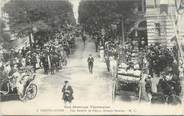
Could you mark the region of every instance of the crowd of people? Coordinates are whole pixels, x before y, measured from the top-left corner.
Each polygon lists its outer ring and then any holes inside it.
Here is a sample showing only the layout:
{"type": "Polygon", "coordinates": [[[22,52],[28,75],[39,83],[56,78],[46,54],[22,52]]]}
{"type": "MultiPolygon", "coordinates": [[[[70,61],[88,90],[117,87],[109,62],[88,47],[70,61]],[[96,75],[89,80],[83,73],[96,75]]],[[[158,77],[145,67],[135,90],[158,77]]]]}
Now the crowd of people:
{"type": "MultiPolygon", "coordinates": [[[[141,70],[141,78],[140,83],[145,82],[144,91],[147,95],[148,101],[150,101],[156,93],[167,95],[175,95],[180,96],[181,92],[181,86],[180,82],[182,70],[180,70],[178,58],[178,51],[176,46],[169,48],[158,43],[156,43],[153,45],[140,45],[134,41],[130,41],[123,44],[118,41],[120,40],[97,32],[92,35],[92,37],[95,43],[96,50],[95,51],[99,53],[100,60],[106,63],[107,71],[111,73],[113,78],[117,77],[117,71],[119,66],[123,61],[127,66],[133,70],[141,70]]],[[[35,73],[38,68],[43,68],[45,74],[49,74],[49,73],[53,74],[58,71],[63,67],[67,65],[67,59],[71,53],[72,49],[75,44],[75,33],[59,32],[55,34],[54,39],[51,39],[42,46],[34,49],[29,47],[24,47],[20,50],[16,51],[14,48],[9,51],[3,51],[3,57],[0,62],[0,71],[1,79],[7,76],[11,76],[13,72],[21,69],[21,67],[32,66],[35,73]]],[[[85,47],[86,37],[81,35],[85,47]]],[[[89,71],[92,72],[92,70],[89,71]]]]}
{"type": "Polygon", "coordinates": [[[147,96],[143,98],[148,100],[146,101],[153,102],[155,98],[156,99],[162,99],[157,96],[172,96],[172,100],[170,98],[168,102],[173,103],[173,101],[181,104],[181,99],[180,101],[179,97],[181,94],[181,82],[180,71],[179,63],[178,58],[178,53],[176,47],[176,46],[169,48],[158,43],[153,44],[155,45],[144,46],[143,48],[135,50],[136,48],[129,43],[126,43],[128,47],[124,47],[125,55],[125,62],[131,67],[135,70],[138,69],[142,71],[140,83],[141,83],[146,86],[141,86],[142,88],[142,92],[146,92],[147,96]],[[136,61],[135,58],[134,58],[136,55],[136,61]]]}
{"type": "Polygon", "coordinates": [[[45,43],[44,44],[43,46],[36,48],[31,48],[30,46],[24,47],[18,50],[17,51],[14,47],[10,50],[3,50],[2,57],[0,61],[0,70],[1,80],[5,79],[7,77],[11,76],[13,72],[16,72],[20,70],[25,67],[30,66],[33,68],[34,73],[36,73],[37,69],[43,69],[45,74],[49,74],[49,73],[53,74],[58,71],[62,69],[63,67],[67,65],[67,60],[72,51],[72,47],[73,49],[75,46],[75,36],[76,36],[74,31],[69,31],[68,33],[60,32],[55,34],[52,39],[51,39],[45,43]]]}
{"type": "Polygon", "coordinates": [[[178,61],[178,51],[176,46],[172,47],[166,47],[159,43],[157,43],[149,45],[143,44],[147,42],[141,42],[141,46],[138,42],[133,41],[129,41],[123,44],[119,44],[121,43],[115,39],[111,38],[113,37],[108,37],[105,35],[100,34],[102,33],[96,33],[93,35],[94,43],[95,41],[96,52],[99,52],[99,56],[101,60],[101,61],[105,61],[107,67],[107,71],[111,72],[112,73],[112,77],[116,77],[117,75],[118,66],[123,62],[130,68],[136,72],[135,70],[139,70],[142,72],[140,76],[141,76],[140,84],[143,80],[144,85],[143,89],[144,91],[147,95],[147,99],[149,102],[154,101],[156,95],[170,96],[174,97],[168,102],[175,100],[175,104],[177,102],[181,103],[181,99],[180,101],[179,97],[181,94],[181,79],[182,67],[179,66],[180,61],[178,61]]]}
{"type": "Polygon", "coordinates": [[[99,52],[99,54],[100,60],[105,62],[106,63],[107,71],[110,72],[111,72],[112,76],[115,77],[117,68],[117,64],[118,52],[119,43],[118,41],[114,41],[114,39],[113,38],[109,36],[103,35],[100,33],[95,33],[93,36],[93,38],[95,42],[95,51],[98,52],[99,52]]]}

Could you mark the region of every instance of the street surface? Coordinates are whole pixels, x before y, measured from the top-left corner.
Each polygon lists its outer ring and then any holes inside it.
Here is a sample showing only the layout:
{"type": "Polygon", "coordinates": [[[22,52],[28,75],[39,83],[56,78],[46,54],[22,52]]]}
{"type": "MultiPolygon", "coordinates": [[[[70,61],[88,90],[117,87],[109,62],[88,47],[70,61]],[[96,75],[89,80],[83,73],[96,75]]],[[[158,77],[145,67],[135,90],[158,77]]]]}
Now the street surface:
{"type": "MultiPolygon", "coordinates": [[[[38,85],[38,93],[35,99],[26,102],[22,102],[18,100],[8,101],[1,102],[0,107],[1,113],[9,114],[14,114],[15,112],[19,114],[33,114],[38,114],[36,113],[43,114],[61,114],[61,111],[55,111],[53,112],[49,109],[55,109],[62,108],[58,110],[60,110],[64,107],[64,103],[62,99],[62,93],[61,91],[65,80],[68,80],[73,88],[74,92],[74,99],[72,105],[80,106],[87,105],[97,105],[110,104],[114,103],[112,99],[113,82],[112,79],[111,74],[107,72],[106,66],[104,62],[100,61],[99,57],[98,52],[95,52],[95,46],[93,40],[88,40],[84,48],[81,38],[76,39],[76,49],[72,51],[74,52],[70,57],[68,61],[68,65],[64,69],[57,72],[53,75],[49,74],[50,75],[43,75],[43,69],[36,71],[38,72],[36,82],[38,85]],[[88,68],[87,59],[90,53],[93,55],[95,59],[93,74],[88,73],[88,68]],[[42,112],[39,110],[44,110],[42,112]]],[[[135,98],[135,93],[122,91],[120,95],[116,97],[115,103],[122,109],[130,109],[132,108],[134,112],[130,111],[135,114],[134,107],[138,108],[142,106],[138,102],[136,96],[135,98]]],[[[119,113],[122,114],[122,112],[119,113]]]]}
{"type": "Polygon", "coordinates": [[[1,110],[6,111],[6,108],[12,108],[9,106],[14,106],[18,105],[23,108],[25,108],[35,104],[38,105],[34,107],[43,107],[60,106],[64,104],[62,98],[62,93],[61,91],[65,80],[68,80],[73,88],[74,92],[74,97],[73,104],[80,102],[85,102],[83,103],[90,102],[111,102],[112,100],[112,86],[111,75],[106,70],[106,66],[104,62],[100,61],[99,57],[97,52],[95,52],[95,48],[94,42],[89,40],[84,48],[81,38],[78,38],[74,52],[69,58],[67,66],[63,69],[53,75],[49,74],[50,75],[44,75],[42,69],[37,71],[39,74],[37,75],[36,84],[37,82],[39,88],[38,91],[36,98],[30,101],[23,103],[19,100],[15,101],[8,101],[2,102],[1,106],[1,110]],[[87,57],[88,59],[89,54],[93,55],[95,60],[94,65],[93,74],[89,73],[88,70],[87,57]]]}

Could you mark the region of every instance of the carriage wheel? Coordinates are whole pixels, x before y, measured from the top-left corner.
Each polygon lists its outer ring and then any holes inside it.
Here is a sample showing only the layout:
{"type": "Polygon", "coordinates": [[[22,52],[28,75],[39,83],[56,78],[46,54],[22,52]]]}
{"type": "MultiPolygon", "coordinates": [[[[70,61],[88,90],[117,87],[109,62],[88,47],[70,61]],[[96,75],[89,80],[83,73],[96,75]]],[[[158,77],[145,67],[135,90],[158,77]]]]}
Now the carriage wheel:
{"type": "Polygon", "coordinates": [[[170,95],[172,96],[167,96],[165,102],[166,100],[166,103],[175,105],[180,104],[182,103],[181,98],[180,100],[179,96],[175,95],[174,96],[170,95]]]}
{"type": "Polygon", "coordinates": [[[25,99],[23,95],[19,95],[19,99],[22,101],[25,101],[25,99]]]}
{"type": "Polygon", "coordinates": [[[35,84],[31,83],[27,89],[26,94],[26,98],[29,100],[31,100],[35,98],[37,94],[37,86],[35,84]]]}

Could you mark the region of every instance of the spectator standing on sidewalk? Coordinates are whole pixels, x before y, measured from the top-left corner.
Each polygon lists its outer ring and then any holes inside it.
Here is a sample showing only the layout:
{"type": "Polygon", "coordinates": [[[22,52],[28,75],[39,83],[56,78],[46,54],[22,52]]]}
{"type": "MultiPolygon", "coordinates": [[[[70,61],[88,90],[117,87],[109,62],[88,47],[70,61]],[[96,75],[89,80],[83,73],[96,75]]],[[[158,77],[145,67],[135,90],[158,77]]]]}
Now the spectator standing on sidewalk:
{"type": "Polygon", "coordinates": [[[98,47],[99,41],[97,36],[95,34],[94,38],[95,42],[95,49],[97,53],[98,51],[98,47]]]}
{"type": "Polygon", "coordinates": [[[112,77],[116,77],[117,63],[117,62],[114,57],[115,56],[112,56],[108,59],[110,59],[110,72],[111,70],[112,77]]]}
{"type": "Polygon", "coordinates": [[[109,56],[107,55],[105,55],[105,62],[107,67],[107,71],[110,72],[110,63],[109,56]]]}
{"type": "Polygon", "coordinates": [[[100,48],[100,61],[104,61],[104,47],[102,45],[100,48]]]}
{"type": "Polygon", "coordinates": [[[94,59],[91,54],[90,54],[87,60],[88,64],[88,68],[90,73],[93,73],[93,67],[94,59]]]}
{"type": "Polygon", "coordinates": [[[86,36],[84,35],[83,34],[82,38],[84,46],[85,47],[86,36]]]}
{"type": "Polygon", "coordinates": [[[145,79],[145,87],[148,99],[148,102],[151,103],[152,95],[152,87],[151,76],[147,76],[149,77],[145,79]]]}

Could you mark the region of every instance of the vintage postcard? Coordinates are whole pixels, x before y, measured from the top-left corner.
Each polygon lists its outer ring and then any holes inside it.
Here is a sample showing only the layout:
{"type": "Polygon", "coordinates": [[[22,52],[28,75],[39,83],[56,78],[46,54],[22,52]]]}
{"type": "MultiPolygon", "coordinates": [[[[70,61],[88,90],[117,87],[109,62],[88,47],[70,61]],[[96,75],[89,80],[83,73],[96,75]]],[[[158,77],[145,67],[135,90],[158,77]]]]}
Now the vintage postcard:
{"type": "Polygon", "coordinates": [[[184,18],[184,0],[0,0],[0,115],[184,115],[184,18]]]}

